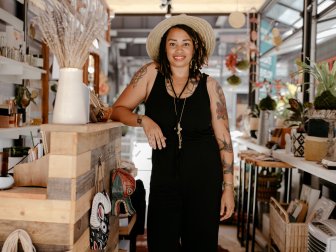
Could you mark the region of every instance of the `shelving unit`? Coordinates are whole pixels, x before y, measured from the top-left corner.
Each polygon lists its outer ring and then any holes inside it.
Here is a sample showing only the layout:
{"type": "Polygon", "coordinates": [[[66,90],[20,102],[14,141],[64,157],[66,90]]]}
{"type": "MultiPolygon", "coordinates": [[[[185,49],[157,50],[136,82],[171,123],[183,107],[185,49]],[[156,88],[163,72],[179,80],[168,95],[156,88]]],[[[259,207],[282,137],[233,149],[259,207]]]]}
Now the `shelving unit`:
{"type": "Polygon", "coordinates": [[[323,166],[312,161],[307,161],[303,158],[294,157],[293,154],[288,154],[283,150],[277,150],[273,152],[273,157],[274,157],[294,166],[301,170],[328,181],[334,184],[336,183],[336,170],[329,170],[324,167],[323,166]]]}
{"type": "Polygon", "coordinates": [[[42,69],[28,65],[27,63],[21,62],[16,61],[2,56],[0,56],[0,71],[1,81],[3,82],[15,84],[21,84],[23,79],[39,80],[40,79],[42,74],[46,73],[46,71],[42,69]]]}
{"type": "Polygon", "coordinates": [[[304,158],[294,157],[292,153],[286,153],[285,150],[280,149],[271,152],[271,150],[252,142],[249,138],[238,138],[233,139],[238,143],[244,145],[249,148],[257,151],[263,153],[271,155],[275,158],[294,166],[298,169],[306,172],[310,174],[318,177],[330,182],[334,184],[336,183],[336,170],[329,170],[321,165],[311,161],[306,161],[304,158]]]}
{"type": "Polygon", "coordinates": [[[14,139],[18,139],[20,134],[21,135],[30,136],[31,132],[33,136],[37,135],[40,129],[40,126],[35,126],[35,125],[33,126],[18,127],[12,128],[0,128],[0,138],[14,139]]]}
{"type": "MultiPolygon", "coordinates": [[[[41,80],[41,86],[43,89],[48,80],[43,77],[48,75],[44,64],[44,69],[32,66],[25,62],[21,62],[13,59],[2,56],[0,56],[0,79],[1,83],[10,85],[15,84],[22,84],[24,80],[41,80]]],[[[28,127],[5,128],[0,128],[0,138],[5,139],[15,139],[19,137],[19,135],[28,135],[32,132],[33,135],[36,135],[39,129],[39,126],[26,126],[28,127]]],[[[15,30],[24,31],[24,21],[16,17],[16,16],[4,9],[0,8],[0,21],[8,25],[13,26],[15,30]]],[[[42,104],[48,104],[48,96],[44,94],[42,98],[42,104]]],[[[24,0],[17,0],[17,3],[24,4],[24,0]]],[[[44,120],[43,123],[48,122],[44,120]]],[[[45,107],[44,105],[41,107],[45,107]]]]}
{"type": "Polygon", "coordinates": [[[16,28],[15,29],[19,30],[23,30],[24,25],[23,21],[14,16],[5,10],[1,8],[0,9],[0,20],[1,20],[8,24],[9,24],[16,28]]]}
{"type": "Polygon", "coordinates": [[[264,146],[258,145],[253,138],[253,141],[251,138],[237,137],[232,140],[247,147],[248,148],[249,148],[264,154],[269,155],[271,154],[271,150],[264,146]]]}

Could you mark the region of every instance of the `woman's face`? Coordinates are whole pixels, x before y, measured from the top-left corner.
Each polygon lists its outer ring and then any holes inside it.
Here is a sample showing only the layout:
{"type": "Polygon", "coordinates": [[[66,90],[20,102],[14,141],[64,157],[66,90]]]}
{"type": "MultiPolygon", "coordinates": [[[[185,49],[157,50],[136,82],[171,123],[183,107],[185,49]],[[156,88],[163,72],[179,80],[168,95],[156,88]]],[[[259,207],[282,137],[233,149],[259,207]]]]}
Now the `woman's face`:
{"type": "Polygon", "coordinates": [[[166,51],[168,60],[171,66],[179,67],[188,66],[188,69],[193,56],[194,50],[193,42],[191,38],[188,34],[188,33],[183,30],[179,28],[172,28],[168,33],[166,43],[166,51]]]}

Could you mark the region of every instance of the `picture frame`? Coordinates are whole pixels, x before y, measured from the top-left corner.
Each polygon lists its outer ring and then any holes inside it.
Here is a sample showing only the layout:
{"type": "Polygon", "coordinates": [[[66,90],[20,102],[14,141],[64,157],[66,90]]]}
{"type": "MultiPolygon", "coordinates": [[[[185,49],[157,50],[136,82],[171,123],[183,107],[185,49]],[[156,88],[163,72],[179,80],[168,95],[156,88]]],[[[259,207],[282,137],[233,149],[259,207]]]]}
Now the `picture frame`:
{"type": "Polygon", "coordinates": [[[313,208],[318,200],[320,196],[321,191],[313,188],[305,184],[303,184],[301,190],[300,196],[300,200],[301,200],[307,203],[308,207],[307,216],[309,216],[313,208]]]}
{"type": "Polygon", "coordinates": [[[326,198],[327,197],[322,196],[317,202],[310,213],[306,219],[306,223],[324,220],[328,219],[334,208],[336,204],[335,202],[331,200],[326,198]]]}

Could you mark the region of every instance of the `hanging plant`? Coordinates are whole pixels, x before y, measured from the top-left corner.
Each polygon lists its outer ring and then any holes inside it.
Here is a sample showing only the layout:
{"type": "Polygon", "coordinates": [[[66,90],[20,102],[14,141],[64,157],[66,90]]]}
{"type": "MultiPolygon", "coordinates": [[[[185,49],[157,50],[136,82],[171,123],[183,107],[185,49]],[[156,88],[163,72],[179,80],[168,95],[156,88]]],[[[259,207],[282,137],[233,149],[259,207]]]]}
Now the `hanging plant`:
{"type": "Polygon", "coordinates": [[[227,82],[231,85],[238,85],[242,82],[241,81],[240,77],[234,74],[232,75],[231,76],[227,78],[227,82]]]}
{"type": "Polygon", "coordinates": [[[226,58],[226,60],[225,64],[228,70],[231,71],[232,74],[235,74],[237,69],[236,70],[237,59],[238,55],[234,52],[230,52],[226,58]]]}
{"type": "Polygon", "coordinates": [[[236,68],[239,70],[243,71],[248,69],[250,65],[248,60],[244,59],[239,61],[238,61],[236,65],[236,68]]]}
{"type": "Polygon", "coordinates": [[[272,111],[276,109],[277,104],[275,100],[269,95],[266,96],[266,97],[260,100],[259,105],[259,109],[262,110],[270,110],[272,111]]]}

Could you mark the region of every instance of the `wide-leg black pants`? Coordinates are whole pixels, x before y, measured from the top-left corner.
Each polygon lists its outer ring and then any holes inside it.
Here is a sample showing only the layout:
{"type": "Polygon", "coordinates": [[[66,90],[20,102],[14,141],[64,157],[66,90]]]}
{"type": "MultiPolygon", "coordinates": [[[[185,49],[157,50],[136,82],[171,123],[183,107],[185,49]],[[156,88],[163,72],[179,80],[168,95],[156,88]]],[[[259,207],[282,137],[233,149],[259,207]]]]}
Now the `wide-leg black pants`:
{"type": "MultiPolygon", "coordinates": [[[[215,154],[212,159],[209,154],[205,159],[203,150],[192,148],[193,152],[183,151],[178,160],[177,170],[168,172],[167,167],[157,167],[152,172],[147,223],[148,248],[150,252],[217,252],[218,244],[218,234],[220,214],[220,202],[222,191],[222,173],[220,161],[215,154]]],[[[166,166],[161,161],[162,166],[166,166]]]]}

